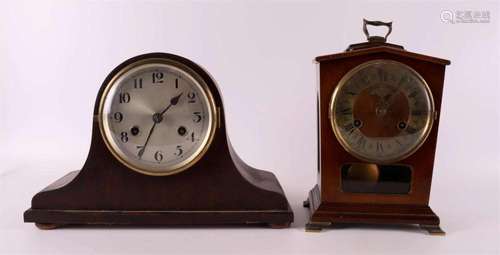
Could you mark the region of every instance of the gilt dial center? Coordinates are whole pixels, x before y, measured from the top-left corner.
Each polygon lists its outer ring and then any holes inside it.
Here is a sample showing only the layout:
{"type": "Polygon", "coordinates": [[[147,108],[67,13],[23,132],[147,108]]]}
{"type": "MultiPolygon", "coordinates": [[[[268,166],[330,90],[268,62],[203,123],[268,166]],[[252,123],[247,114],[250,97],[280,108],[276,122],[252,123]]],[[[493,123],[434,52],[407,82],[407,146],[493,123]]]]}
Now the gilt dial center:
{"type": "Polygon", "coordinates": [[[433,112],[433,107],[432,95],[424,79],[409,67],[396,61],[374,60],[361,65],[351,70],[344,76],[335,89],[330,104],[332,127],[336,136],[347,151],[361,159],[378,162],[386,162],[399,160],[411,154],[422,144],[430,130],[432,119],[429,113],[433,112]]]}
{"type": "Polygon", "coordinates": [[[376,115],[379,117],[384,117],[387,113],[387,108],[385,107],[377,107],[375,113],[376,111],[376,115]]]}

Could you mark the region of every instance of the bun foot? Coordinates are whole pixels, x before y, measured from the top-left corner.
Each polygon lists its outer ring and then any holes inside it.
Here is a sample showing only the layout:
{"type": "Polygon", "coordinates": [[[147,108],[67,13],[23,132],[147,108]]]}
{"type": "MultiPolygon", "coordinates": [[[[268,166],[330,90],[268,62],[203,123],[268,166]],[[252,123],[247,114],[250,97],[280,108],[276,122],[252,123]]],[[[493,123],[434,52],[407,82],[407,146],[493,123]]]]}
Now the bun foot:
{"type": "Polygon", "coordinates": [[[43,230],[50,230],[58,228],[62,226],[63,225],[48,223],[35,223],[35,225],[38,229],[43,230]]]}
{"type": "Polygon", "coordinates": [[[280,229],[289,228],[291,223],[289,222],[285,222],[287,223],[270,224],[268,225],[273,229],[280,229]]]}

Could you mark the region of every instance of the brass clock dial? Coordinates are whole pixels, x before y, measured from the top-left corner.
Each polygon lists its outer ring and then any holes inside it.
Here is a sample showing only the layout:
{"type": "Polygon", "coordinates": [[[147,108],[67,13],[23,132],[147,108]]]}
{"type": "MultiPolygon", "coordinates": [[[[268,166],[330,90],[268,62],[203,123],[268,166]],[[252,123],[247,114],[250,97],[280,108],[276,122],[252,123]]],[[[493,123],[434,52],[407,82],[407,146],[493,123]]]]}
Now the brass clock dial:
{"type": "Polygon", "coordinates": [[[332,96],[330,104],[330,118],[333,130],[338,140],[345,149],[354,156],[367,161],[381,163],[401,160],[415,152],[426,139],[431,129],[434,116],[434,106],[432,94],[425,80],[414,70],[406,65],[399,62],[388,60],[373,60],[360,65],[348,72],[339,82],[332,96]]]}
{"type": "Polygon", "coordinates": [[[168,175],[180,172],[196,162],[203,154],[210,144],[214,132],[216,120],[215,107],[211,94],[202,78],[186,66],[173,60],[152,58],[139,61],[124,68],[107,83],[100,105],[99,112],[101,133],[109,149],[118,160],[132,169],[148,175],[168,175]]]}

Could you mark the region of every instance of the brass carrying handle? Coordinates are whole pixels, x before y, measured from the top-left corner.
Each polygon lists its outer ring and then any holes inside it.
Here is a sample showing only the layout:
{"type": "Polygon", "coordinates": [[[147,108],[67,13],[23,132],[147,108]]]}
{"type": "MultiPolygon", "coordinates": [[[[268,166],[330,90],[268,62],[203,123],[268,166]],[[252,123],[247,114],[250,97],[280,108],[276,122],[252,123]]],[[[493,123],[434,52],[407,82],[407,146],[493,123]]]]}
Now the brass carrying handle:
{"type": "Polygon", "coordinates": [[[372,21],[368,21],[370,20],[363,19],[363,31],[366,36],[368,41],[377,41],[386,42],[387,38],[392,31],[392,22],[372,21]],[[378,26],[385,26],[388,28],[388,32],[387,33],[384,37],[378,36],[370,36],[367,27],[367,25],[378,26]]]}

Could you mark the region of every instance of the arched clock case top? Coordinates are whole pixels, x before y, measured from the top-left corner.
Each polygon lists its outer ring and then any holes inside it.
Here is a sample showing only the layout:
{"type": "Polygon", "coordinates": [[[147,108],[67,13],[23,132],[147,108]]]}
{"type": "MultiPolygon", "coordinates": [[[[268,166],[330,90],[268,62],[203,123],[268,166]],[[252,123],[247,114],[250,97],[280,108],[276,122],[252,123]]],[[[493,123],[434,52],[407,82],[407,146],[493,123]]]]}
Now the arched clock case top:
{"type": "Polygon", "coordinates": [[[274,175],[270,172],[255,169],[245,164],[235,153],[226,134],[224,110],[221,96],[215,82],[209,74],[197,64],[185,58],[176,55],[164,53],[150,53],[131,58],[116,67],[105,79],[99,91],[95,104],[91,145],[87,160],[81,170],[70,172],[35,195],[32,200],[31,207],[24,214],[24,222],[35,222],[40,228],[48,229],[64,225],[96,224],[121,225],[135,224],[140,225],[153,225],[240,224],[257,223],[268,224],[274,227],[288,227],[293,220],[293,214],[282,188],[274,175]],[[107,85],[116,74],[129,65],[145,59],[167,59],[181,63],[197,74],[206,85],[213,99],[217,121],[211,142],[202,156],[185,170],[167,176],[154,176],[134,171],[116,157],[106,145],[100,127],[99,106],[107,85]]]}

